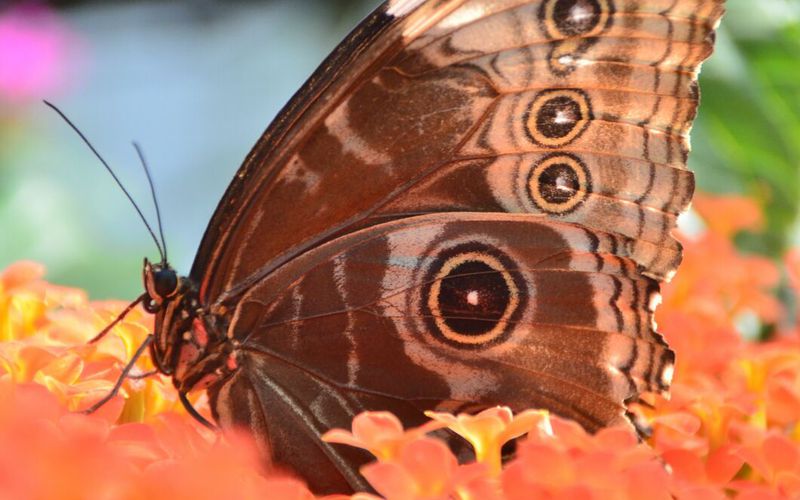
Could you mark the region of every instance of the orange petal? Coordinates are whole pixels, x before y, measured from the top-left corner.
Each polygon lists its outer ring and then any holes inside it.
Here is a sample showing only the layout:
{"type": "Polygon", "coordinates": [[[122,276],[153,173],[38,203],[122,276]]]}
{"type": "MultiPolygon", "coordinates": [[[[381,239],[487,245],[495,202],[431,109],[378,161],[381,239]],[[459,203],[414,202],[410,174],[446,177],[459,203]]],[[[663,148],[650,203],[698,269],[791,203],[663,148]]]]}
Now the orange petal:
{"type": "Polygon", "coordinates": [[[773,471],[797,471],[800,460],[800,453],[797,448],[797,444],[788,439],[786,436],[779,434],[771,434],[765,440],[762,446],[765,459],[773,471]]]}
{"type": "Polygon", "coordinates": [[[754,230],[760,229],[763,224],[762,213],[757,203],[753,199],[741,196],[716,196],[698,193],[694,198],[692,205],[704,219],[710,230],[726,238],[730,238],[737,232],[745,229],[754,230]]]}
{"type": "Polygon", "coordinates": [[[0,293],[6,293],[17,288],[24,286],[43,277],[45,273],[45,269],[43,265],[32,261],[19,261],[10,265],[0,273],[0,293]]]}
{"type": "Polygon", "coordinates": [[[369,482],[372,487],[381,495],[388,500],[397,499],[409,499],[416,498],[417,491],[416,490],[413,477],[399,464],[392,462],[376,462],[365,466],[361,468],[361,473],[369,482]]]}
{"type": "Polygon", "coordinates": [[[709,479],[712,483],[724,486],[732,480],[741,469],[744,463],[742,459],[733,452],[731,445],[726,445],[717,449],[710,454],[707,459],[705,468],[709,479]]]}
{"type": "Polygon", "coordinates": [[[325,433],[322,437],[322,441],[344,444],[368,450],[380,460],[393,460],[400,451],[406,444],[431,431],[444,427],[440,422],[429,422],[419,427],[404,431],[402,425],[397,417],[388,412],[365,412],[354,417],[351,432],[341,429],[333,429],[325,433]]]}
{"type": "Polygon", "coordinates": [[[666,461],[670,466],[674,477],[682,481],[690,483],[703,484],[706,478],[705,471],[705,465],[700,457],[690,451],[678,449],[674,449],[665,452],[661,454],[662,459],[666,461]]]}

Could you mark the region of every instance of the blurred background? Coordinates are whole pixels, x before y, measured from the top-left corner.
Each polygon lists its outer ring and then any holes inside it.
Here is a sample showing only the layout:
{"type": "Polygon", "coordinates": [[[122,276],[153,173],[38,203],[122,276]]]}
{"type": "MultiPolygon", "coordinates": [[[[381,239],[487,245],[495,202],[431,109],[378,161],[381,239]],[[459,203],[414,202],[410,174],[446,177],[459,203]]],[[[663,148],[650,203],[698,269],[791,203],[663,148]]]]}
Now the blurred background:
{"type": "MultiPolygon", "coordinates": [[[[90,1],[0,2],[0,269],[19,259],[32,259],[47,265],[49,281],[88,289],[93,298],[130,299],[141,293],[141,258],[157,259],[155,247],[126,199],[87,148],[55,113],[41,103],[43,97],[59,105],[103,154],[148,215],[153,213],[146,182],[130,142],[136,139],[144,148],[159,192],[171,263],[182,273],[188,272],[203,232],[218,201],[240,163],[275,114],[342,37],[379,2],[375,0],[169,1],[90,1]]],[[[702,105],[692,136],[693,154],[689,165],[696,171],[699,188],[707,192],[744,194],[757,200],[767,212],[766,228],[759,234],[741,234],[738,243],[745,250],[775,257],[800,240],[797,212],[800,194],[800,0],[728,0],[729,12],[718,34],[716,55],[704,66],[701,81],[702,105]]]]}

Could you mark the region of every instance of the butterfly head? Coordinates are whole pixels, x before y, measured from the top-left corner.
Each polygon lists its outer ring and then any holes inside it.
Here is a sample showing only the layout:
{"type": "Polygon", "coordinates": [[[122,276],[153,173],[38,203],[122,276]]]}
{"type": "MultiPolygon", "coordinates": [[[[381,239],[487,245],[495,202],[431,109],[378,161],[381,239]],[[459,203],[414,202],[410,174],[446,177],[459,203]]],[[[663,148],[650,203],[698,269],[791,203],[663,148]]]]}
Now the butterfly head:
{"type": "Polygon", "coordinates": [[[164,260],[158,263],[152,263],[145,257],[143,267],[143,277],[145,292],[144,309],[148,312],[155,315],[154,341],[151,345],[151,357],[161,373],[170,375],[175,373],[178,362],[178,354],[183,343],[183,334],[187,328],[187,323],[191,322],[187,309],[184,305],[187,298],[188,289],[185,278],[179,277],[173,268],[164,260]]]}
{"type": "Polygon", "coordinates": [[[180,280],[175,271],[165,262],[154,264],[145,258],[143,269],[143,278],[145,289],[149,298],[144,304],[145,309],[151,313],[155,313],[159,311],[165,303],[177,295],[180,287],[180,280]]]}
{"type": "Polygon", "coordinates": [[[150,346],[151,359],[161,373],[173,376],[173,382],[180,391],[186,393],[196,389],[201,389],[216,380],[219,374],[212,369],[212,373],[208,373],[207,367],[213,364],[225,366],[230,353],[226,342],[221,340],[215,329],[209,327],[198,302],[196,289],[190,278],[178,276],[174,269],[164,261],[154,263],[144,259],[143,276],[146,293],[144,308],[155,316],[153,342],[150,346]],[[208,358],[204,363],[198,364],[198,360],[208,358]]]}

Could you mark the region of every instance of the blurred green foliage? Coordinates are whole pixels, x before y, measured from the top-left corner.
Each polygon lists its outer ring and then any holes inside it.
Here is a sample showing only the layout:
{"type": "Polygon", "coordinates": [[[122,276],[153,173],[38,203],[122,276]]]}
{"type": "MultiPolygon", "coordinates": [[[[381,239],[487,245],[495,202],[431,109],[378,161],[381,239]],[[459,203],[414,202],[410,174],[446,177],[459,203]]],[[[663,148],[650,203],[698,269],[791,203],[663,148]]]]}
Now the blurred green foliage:
{"type": "Polygon", "coordinates": [[[777,256],[797,238],[795,225],[800,194],[800,2],[781,0],[729,0],[727,14],[718,32],[716,52],[701,73],[701,108],[692,136],[693,153],[689,165],[697,173],[698,189],[718,193],[739,193],[756,199],[764,207],[767,217],[765,233],[757,235],[742,235],[740,244],[746,249],[777,256]]]}

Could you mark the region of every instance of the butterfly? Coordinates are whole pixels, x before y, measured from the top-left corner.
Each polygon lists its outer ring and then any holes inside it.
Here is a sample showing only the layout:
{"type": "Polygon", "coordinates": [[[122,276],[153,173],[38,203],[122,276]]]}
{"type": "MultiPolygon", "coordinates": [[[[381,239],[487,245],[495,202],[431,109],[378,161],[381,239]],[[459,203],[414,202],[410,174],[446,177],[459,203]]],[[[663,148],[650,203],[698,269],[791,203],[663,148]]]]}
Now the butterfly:
{"type": "Polygon", "coordinates": [[[410,426],[424,421],[423,410],[463,411],[504,404],[516,409],[545,408],[593,430],[616,424],[630,425],[625,406],[645,392],[668,392],[675,356],[654,326],[653,314],[659,298],[659,283],[670,278],[681,260],[681,245],[669,234],[694,193],[694,175],[687,169],[688,133],[698,105],[697,70],[712,51],[714,30],[723,12],[723,0],[390,0],[376,9],[331,54],[279,114],[248,155],[221,200],[207,228],[189,276],[179,276],[166,260],[144,263],[143,307],[155,315],[155,330],[144,344],[159,372],[171,376],[183,402],[190,391],[207,390],[214,420],[222,429],[243,428],[254,436],[262,454],[272,466],[297,472],[319,493],[367,489],[357,470],[369,457],[358,451],[318,439],[332,427],[348,427],[353,416],[365,410],[390,410],[410,426]]]}

